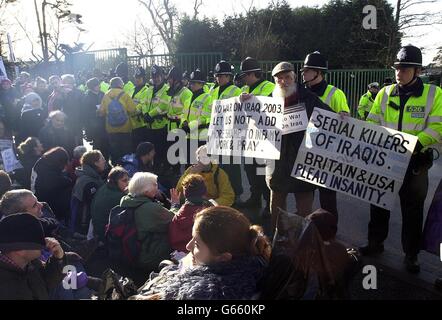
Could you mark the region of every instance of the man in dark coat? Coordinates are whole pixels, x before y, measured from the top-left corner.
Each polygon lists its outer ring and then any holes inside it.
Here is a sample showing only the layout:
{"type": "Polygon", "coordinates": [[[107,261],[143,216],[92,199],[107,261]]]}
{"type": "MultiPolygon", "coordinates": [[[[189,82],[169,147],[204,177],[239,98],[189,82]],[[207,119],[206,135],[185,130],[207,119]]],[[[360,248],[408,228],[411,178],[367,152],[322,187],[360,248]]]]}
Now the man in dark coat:
{"type": "MultiPolygon", "coordinates": [[[[306,216],[312,212],[312,208],[314,196],[315,185],[291,177],[291,173],[300,147],[305,133],[305,130],[282,135],[282,139],[280,153],[280,159],[275,161],[273,173],[271,171],[273,165],[269,163],[266,180],[271,192],[271,197],[272,233],[275,228],[278,207],[286,209],[286,198],[289,193],[294,193],[296,200],[297,213],[302,216],[306,216]]],[[[275,80],[276,85],[272,95],[274,97],[284,97],[284,108],[297,105],[304,104],[308,119],[310,117],[314,108],[317,107],[328,111],[332,111],[328,106],[321,102],[317,96],[297,83],[293,64],[286,62],[281,62],[273,69],[272,74],[275,80]]]]}
{"type": "Polygon", "coordinates": [[[61,283],[63,276],[62,270],[66,263],[65,254],[59,243],[54,238],[45,238],[42,227],[38,219],[27,213],[19,213],[7,216],[0,220],[0,300],[10,299],[13,300],[44,300],[49,299],[49,291],[61,283]],[[46,247],[52,255],[45,264],[40,261],[41,250],[46,247]]]}

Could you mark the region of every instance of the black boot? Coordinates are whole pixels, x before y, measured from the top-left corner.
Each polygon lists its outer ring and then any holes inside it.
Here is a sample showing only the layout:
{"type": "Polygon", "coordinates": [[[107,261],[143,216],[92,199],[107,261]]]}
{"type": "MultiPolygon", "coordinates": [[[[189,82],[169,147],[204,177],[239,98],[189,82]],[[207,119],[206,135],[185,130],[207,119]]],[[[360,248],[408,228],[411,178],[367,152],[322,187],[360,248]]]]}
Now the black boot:
{"type": "Polygon", "coordinates": [[[359,248],[360,253],[364,256],[376,255],[382,253],[384,250],[384,245],[381,243],[369,243],[368,245],[359,248]]]}
{"type": "Polygon", "coordinates": [[[407,271],[413,274],[416,274],[420,272],[420,266],[418,262],[417,255],[406,255],[404,261],[405,266],[407,271]]]}

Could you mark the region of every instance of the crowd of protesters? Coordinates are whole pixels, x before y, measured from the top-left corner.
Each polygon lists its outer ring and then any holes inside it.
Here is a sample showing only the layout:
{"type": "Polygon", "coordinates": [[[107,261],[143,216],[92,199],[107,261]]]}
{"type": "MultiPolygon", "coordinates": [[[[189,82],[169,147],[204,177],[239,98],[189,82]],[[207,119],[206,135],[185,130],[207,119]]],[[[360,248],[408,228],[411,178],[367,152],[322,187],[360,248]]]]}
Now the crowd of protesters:
{"type": "MultiPolygon", "coordinates": [[[[8,172],[0,171],[0,299],[85,299],[105,295],[108,288],[106,280],[90,268],[89,262],[98,259],[102,265],[101,272],[110,267],[121,275],[133,280],[138,289],[129,299],[258,299],[261,292],[269,292],[268,270],[285,270],[274,274],[282,277],[289,269],[278,264],[277,251],[272,252],[270,240],[274,235],[279,208],[285,208],[287,193],[295,193],[298,214],[304,223],[318,231],[311,251],[325,253],[321,260],[329,274],[325,278],[319,269],[308,270],[301,262],[289,263],[295,276],[287,275],[287,281],[299,278],[300,298],[325,298],[348,297],[342,288],[349,277],[349,267],[355,260],[335,238],[337,227],[336,193],[322,191],[321,202],[324,208],[312,213],[312,203],[316,187],[287,176],[299,148],[303,133],[284,136],[280,159],[274,173],[266,181],[251,174],[258,166],[246,167],[252,194],[247,201],[241,202],[242,185],[240,164],[218,164],[212,160],[201,136],[210,123],[211,101],[242,95],[241,99],[248,99],[257,90],[285,98],[286,103],[305,101],[310,116],[314,106],[333,111],[331,106],[321,102],[312,88],[301,86],[290,63],[284,62],[276,66],[272,74],[277,85],[263,79],[254,59],[246,58],[241,67],[242,73],[236,83],[243,81],[244,88],[235,87],[231,66],[223,60],[215,67],[216,83],[209,83],[198,69],[189,76],[174,67],[167,73],[160,66],[152,66],[150,83],[143,68],[137,68],[134,85],[128,78],[127,64],[118,64],[114,75],[90,74],[87,81],[69,74],[51,76],[47,81],[22,71],[14,83],[7,79],[1,80],[0,97],[0,140],[9,142],[22,166],[8,172]],[[167,152],[172,143],[166,139],[167,133],[181,128],[187,134],[187,158],[195,158],[184,166],[168,163],[167,152]],[[256,223],[262,196],[267,203],[264,214],[271,214],[270,229],[264,232],[262,226],[254,225],[239,209],[254,208],[251,220],[256,223]],[[76,286],[68,289],[61,284],[74,277],[76,286]],[[61,273],[65,265],[75,266],[75,272],[61,273]],[[338,294],[330,294],[329,283],[335,283],[338,294]],[[312,271],[321,285],[309,283],[312,271]],[[195,139],[198,147],[195,153],[189,147],[195,139]],[[83,146],[85,140],[92,144],[92,151],[83,146]],[[330,280],[326,286],[321,286],[324,278],[330,280]]],[[[349,112],[345,102],[337,112],[349,112]]]]}

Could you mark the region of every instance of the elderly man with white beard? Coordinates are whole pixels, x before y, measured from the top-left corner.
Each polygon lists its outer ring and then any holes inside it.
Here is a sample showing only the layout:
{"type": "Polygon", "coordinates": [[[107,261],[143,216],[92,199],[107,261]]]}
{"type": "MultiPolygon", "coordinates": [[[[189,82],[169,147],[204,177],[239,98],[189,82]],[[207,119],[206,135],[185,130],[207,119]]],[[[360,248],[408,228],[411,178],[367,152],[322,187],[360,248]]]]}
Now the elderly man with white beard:
{"type": "MultiPolygon", "coordinates": [[[[297,156],[298,150],[301,145],[304,136],[305,130],[287,134],[282,136],[280,155],[280,159],[275,161],[273,173],[270,167],[266,179],[267,184],[271,191],[271,220],[272,234],[275,230],[278,212],[278,208],[286,209],[286,200],[289,193],[294,193],[296,204],[297,214],[305,217],[312,213],[315,185],[291,177],[291,173],[297,156]]],[[[282,62],[274,67],[272,72],[276,85],[272,94],[273,97],[284,97],[284,108],[295,106],[304,106],[308,118],[310,118],[314,108],[317,107],[328,111],[332,111],[326,104],[322,103],[320,99],[313,93],[297,82],[297,77],[294,71],[294,66],[288,62],[282,62]]]]}

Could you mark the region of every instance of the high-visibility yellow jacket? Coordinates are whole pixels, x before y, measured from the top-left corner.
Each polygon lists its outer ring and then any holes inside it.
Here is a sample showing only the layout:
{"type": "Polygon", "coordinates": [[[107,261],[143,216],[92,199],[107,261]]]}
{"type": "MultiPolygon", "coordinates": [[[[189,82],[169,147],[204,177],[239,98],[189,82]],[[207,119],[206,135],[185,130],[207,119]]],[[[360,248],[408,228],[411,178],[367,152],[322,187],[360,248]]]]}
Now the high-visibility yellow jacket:
{"type": "Polygon", "coordinates": [[[425,147],[442,142],[442,89],[433,85],[423,84],[423,91],[421,96],[410,96],[402,110],[400,107],[400,98],[397,93],[396,84],[382,88],[377,95],[366,121],[417,136],[420,143],[425,147]]]}
{"type": "Polygon", "coordinates": [[[319,97],[323,103],[327,104],[331,109],[337,113],[341,112],[345,112],[350,113],[349,107],[348,106],[346,97],[343,91],[338,88],[331,85],[327,85],[327,87],[323,95],[319,97]]]}
{"type": "Polygon", "coordinates": [[[269,81],[265,80],[264,80],[250,92],[250,87],[246,85],[241,88],[242,92],[247,93],[253,94],[255,96],[270,96],[274,89],[275,85],[275,84],[269,81]]]}
{"type": "Polygon", "coordinates": [[[207,128],[210,122],[211,112],[212,99],[210,94],[203,92],[196,97],[190,105],[188,109],[184,109],[184,114],[181,125],[186,121],[188,124],[190,131],[189,139],[197,139],[201,140],[207,137],[207,128]],[[204,133],[204,136],[201,135],[204,133]]]}
{"type": "Polygon", "coordinates": [[[104,81],[101,81],[100,84],[100,89],[103,93],[107,93],[107,92],[110,88],[110,84],[104,81]]]}
{"type": "Polygon", "coordinates": [[[218,85],[216,88],[212,89],[210,93],[212,98],[212,101],[218,100],[222,100],[238,96],[242,93],[241,89],[236,86],[232,84],[225,88],[223,92],[220,95],[219,92],[220,87],[218,85]]]}
{"type": "Polygon", "coordinates": [[[173,97],[171,97],[169,108],[167,114],[169,120],[169,124],[168,129],[173,130],[179,127],[184,114],[184,110],[189,110],[193,93],[191,90],[186,87],[182,87],[173,97]]]}
{"type": "Polygon", "coordinates": [[[358,108],[358,113],[359,117],[361,120],[365,120],[367,115],[368,115],[374,102],[374,100],[370,91],[366,91],[368,92],[363,95],[362,95],[359,101],[358,108]]]}
{"type": "Polygon", "coordinates": [[[132,97],[135,89],[135,85],[130,81],[128,81],[125,85],[124,83],[123,90],[131,97],[132,97]]]}
{"type": "Polygon", "coordinates": [[[133,100],[136,105],[137,113],[130,118],[133,130],[134,129],[141,128],[146,126],[146,124],[142,116],[142,112],[143,106],[144,105],[146,104],[148,91],[148,88],[145,84],[135,95],[131,95],[133,100]]]}
{"type": "Polygon", "coordinates": [[[169,108],[170,98],[171,98],[167,93],[169,89],[169,84],[163,84],[163,86],[153,95],[154,87],[148,87],[147,94],[146,104],[142,106],[142,113],[147,114],[155,120],[147,126],[152,129],[162,129],[168,125],[167,113],[169,108]]]}

